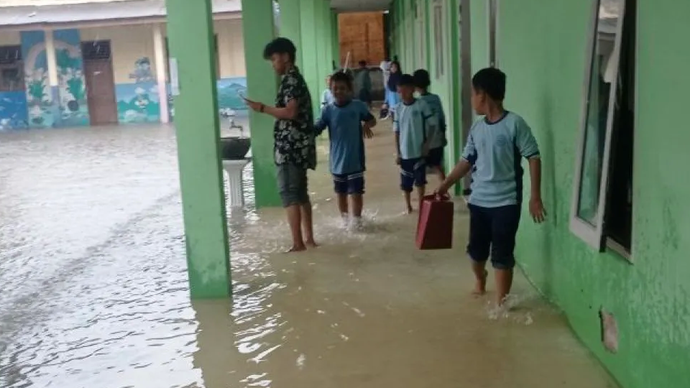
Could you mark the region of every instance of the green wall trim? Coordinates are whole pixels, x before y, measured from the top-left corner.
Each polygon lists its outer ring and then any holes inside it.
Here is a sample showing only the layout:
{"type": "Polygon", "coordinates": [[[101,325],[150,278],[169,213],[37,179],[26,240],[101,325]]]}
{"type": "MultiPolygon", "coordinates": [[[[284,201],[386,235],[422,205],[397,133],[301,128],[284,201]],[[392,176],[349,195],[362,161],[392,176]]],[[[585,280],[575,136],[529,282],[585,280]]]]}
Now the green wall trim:
{"type": "Polygon", "coordinates": [[[229,253],[224,187],[220,155],[220,134],[216,92],[216,71],[213,57],[214,41],[211,0],[203,0],[192,3],[187,0],[167,0],[167,26],[171,55],[178,63],[180,95],[175,97],[175,124],[177,137],[180,178],[190,292],[193,299],[228,297],[231,293],[229,253]]]}
{"type": "Polygon", "coordinates": [[[300,50],[301,36],[301,0],[280,0],[280,21],[281,29],[278,34],[281,36],[290,39],[296,45],[298,49],[296,57],[296,65],[299,67],[302,63],[302,51],[300,50]]]}
{"type": "MultiPolygon", "coordinates": [[[[270,63],[263,58],[263,50],[266,44],[275,38],[272,10],[272,0],[243,0],[243,35],[245,51],[245,61],[247,72],[247,87],[250,99],[270,104],[274,102],[277,91],[278,79],[270,63]]],[[[281,205],[275,177],[275,168],[273,148],[273,133],[274,119],[270,116],[256,113],[252,111],[249,116],[252,140],[253,165],[256,203],[257,207],[272,207],[281,205]]],[[[285,23],[281,19],[281,28],[286,29],[285,23]]]]}
{"type": "MultiPolygon", "coordinates": [[[[453,141],[450,143],[451,147],[452,157],[447,159],[446,164],[449,171],[453,168],[455,161],[459,159],[463,145],[466,140],[462,135],[462,102],[461,98],[462,82],[460,63],[460,48],[459,44],[461,36],[459,13],[459,0],[451,0],[451,12],[450,16],[451,20],[451,70],[453,77],[452,88],[451,105],[447,108],[452,111],[453,121],[453,126],[447,130],[453,132],[453,141]]],[[[462,193],[462,184],[455,185],[455,194],[458,195],[462,193]]]]}

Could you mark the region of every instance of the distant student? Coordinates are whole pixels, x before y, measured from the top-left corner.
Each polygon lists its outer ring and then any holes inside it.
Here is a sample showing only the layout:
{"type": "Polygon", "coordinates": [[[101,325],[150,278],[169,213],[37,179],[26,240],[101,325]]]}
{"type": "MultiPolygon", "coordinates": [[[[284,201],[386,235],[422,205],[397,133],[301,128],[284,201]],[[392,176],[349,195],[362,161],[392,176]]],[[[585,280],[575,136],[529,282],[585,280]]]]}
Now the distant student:
{"type": "Polygon", "coordinates": [[[401,188],[404,194],[407,213],[411,213],[413,209],[411,202],[411,193],[416,186],[420,206],[425,193],[426,179],[426,164],[425,159],[429,152],[430,138],[436,131],[436,125],[431,107],[423,100],[414,98],[415,85],[413,77],[407,74],[401,76],[398,85],[401,102],[396,109],[393,125],[396,136],[396,143],[397,161],[401,169],[401,188]]]}
{"type": "Polygon", "coordinates": [[[372,83],[368,67],[366,61],[363,60],[359,62],[359,69],[355,77],[355,84],[359,89],[359,100],[367,104],[370,110],[372,106],[372,83]]]}
{"type": "Polygon", "coordinates": [[[529,210],[535,223],[544,222],[546,214],[541,197],[541,160],[538,146],[529,126],[518,114],[505,110],[503,104],[506,87],[506,74],[495,68],[487,68],[476,73],[472,80],[472,105],[477,114],[485,117],[472,126],[461,160],[436,191],[443,195],[472,169],[473,173],[472,192],[469,200],[470,218],[470,233],[467,251],[472,261],[472,268],[476,278],[475,294],[484,294],[486,290],[487,272],[485,268],[490,256],[494,270],[497,287],[497,303],[502,306],[511,290],[515,263],[514,250],[521,213],[523,189],[522,184],[523,171],[520,158],[526,158],[529,163],[531,184],[529,210]]]}
{"type": "Polygon", "coordinates": [[[381,110],[381,118],[385,120],[392,116],[394,116],[395,110],[400,101],[400,98],[398,94],[398,86],[402,75],[400,65],[396,60],[390,64],[390,71],[387,82],[385,86],[385,100],[381,110]]]}
{"type": "Polygon", "coordinates": [[[321,101],[321,108],[323,108],[327,105],[331,104],[334,100],[333,95],[331,91],[330,85],[331,83],[331,77],[330,75],[326,77],[326,89],[323,91],[321,101]]]}
{"type": "Polygon", "coordinates": [[[337,72],[331,78],[331,88],[335,102],[324,107],[320,118],[315,125],[317,135],[321,134],[328,127],[330,143],[330,168],[334,181],[334,188],[338,198],[338,208],[345,224],[357,228],[361,227],[364,189],[365,182],[364,175],[366,168],[364,138],[370,138],[374,135],[370,129],[376,125],[376,121],[366,105],[360,101],[352,99],[353,91],[353,80],[347,73],[337,72]]]}
{"type": "Polygon", "coordinates": [[[441,100],[438,96],[429,92],[428,89],[430,85],[430,76],[427,70],[420,69],[416,71],[413,76],[415,83],[416,90],[420,95],[420,99],[424,100],[431,108],[434,113],[434,117],[437,124],[437,132],[433,135],[429,145],[430,149],[426,161],[427,167],[437,172],[442,182],[446,179],[443,163],[444,149],[447,144],[446,133],[446,119],[441,100]]]}

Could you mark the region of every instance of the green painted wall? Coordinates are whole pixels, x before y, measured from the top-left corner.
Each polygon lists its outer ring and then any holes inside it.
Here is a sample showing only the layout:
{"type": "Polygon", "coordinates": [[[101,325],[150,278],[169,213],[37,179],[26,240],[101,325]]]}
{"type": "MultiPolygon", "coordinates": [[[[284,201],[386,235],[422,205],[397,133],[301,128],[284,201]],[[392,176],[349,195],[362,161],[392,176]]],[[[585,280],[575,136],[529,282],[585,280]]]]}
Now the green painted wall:
{"type": "Polygon", "coordinates": [[[296,63],[298,67],[302,67],[302,51],[299,46],[302,38],[301,31],[301,16],[300,5],[302,0],[280,0],[280,31],[278,31],[278,35],[289,39],[298,47],[296,58],[296,63]]]}
{"type": "Polygon", "coordinates": [[[395,25],[393,26],[394,46],[401,60],[401,67],[405,73],[412,73],[420,67],[425,67],[430,73],[432,77],[431,91],[440,97],[447,115],[448,127],[448,138],[450,146],[446,148],[446,164],[448,168],[454,165],[459,155],[458,151],[461,147],[463,140],[460,135],[461,131],[460,100],[460,88],[458,44],[459,35],[456,0],[443,1],[443,23],[442,27],[443,40],[441,44],[437,44],[434,34],[434,3],[430,0],[398,0],[393,4],[395,25]],[[436,54],[438,49],[442,50],[443,73],[437,77],[436,66],[436,54]],[[417,1],[417,6],[423,8],[424,15],[423,19],[426,23],[420,25],[417,21],[414,10],[414,1],[417,1]],[[421,44],[429,58],[419,58],[419,48],[421,44]]]}
{"type": "Polygon", "coordinates": [[[482,69],[489,66],[488,35],[488,0],[470,0],[471,34],[472,47],[471,54],[472,72],[473,74],[482,69]]]}
{"type": "MultiPolygon", "coordinates": [[[[681,238],[690,234],[690,202],[690,183],[674,174],[678,170],[667,166],[684,166],[690,160],[685,146],[690,143],[690,132],[678,125],[677,116],[685,107],[685,90],[690,88],[690,77],[685,76],[690,57],[684,41],[690,30],[685,18],[690,12],[690,4],[667,0],[639,2],[638,45],[638,94],[635,157],[633,265],[613,253],[597,253],[570,232],[568,223],[579,125],[590,5],[589,1],[522,0],[521,2],[500,1],[498,34],[499,64],[508,75],[507,107],[522,114],[532,126],[541,147],[544,161],[543,196],[550,214],[548,224],[536,226],[525,216],[518,241],[517,254],[524,270],[537,287],[563,309],[574,331],[626,388],[676,387],[685,386],[690,379],[690,284],[689,239],[681,238]],[[607,354],[601,346],[598,310],[602,307],[615,314],[620,332],[618,355],[607,354]],[[660,128],[673,133],[660,137],[660,128]]],[[[488,65],[488,9],[486,0],[471,0],[472,39],[472,73],[488,65]]],[[[415,36],[406,23],[413,15],[408,0],[397,0],[393,5],[393,48],[403,62],[414,56],[414,41],[408,44],[410,36],[415,36]]],[[[442,96],[447,110],[459,104],[459,80],[445,76],[433,83],[433,91],[442,96]]],[[[432,1],[427,1],[429,20],[427,31],[434,43],[432,1]]],[[[434,67],[436,45],[428,47],[428,63],[434,67]]],[[[457,21],[450,17],[448,35],[456,34],[457,21]]],[[[459,47],[452,45],[445,48],[457,55],[459,47]]],[[[457,11],[457,0],[448,3],[457,11]]],[[[460,122],[459,109],[453,120],[460,122]]],[[[402,63],[406,72],[414,70],[402,63]]]]}
{"type": "MultiPolygon", "coordinates": [[[[186,0],[167,0],[167,25],[171,54],[178,64],[180,94],[175,97],[175,123],[177,136],[181,191],[186,243],[186,249],[191,297],[195,299],[227,297],[231,291],[227,222],[219,142],[220,135],[216,89],[216,71],[213,57],[214,47],[211,0],[198,1],[193,4],[186,0]]],[[[272,14],[268,16],[272,24],[272,14]]]]}
{"type": "MultiPolygon", "coordinates": [[[[272,2],[268,0],[243,0],[243,34],[249,98],[266,103],[273,103],[277,92],[277,79],[270,63],[263,58],[263,51],[266,44],[275,38],[272,10],[272,2]]],[[[250,112],[250,126],[252,130],[252,150],[256,205],[260,207],[277,206],[281,205],[275,177],[275,168],[273,148],[273,133],[274,119],[267,115],[250,112]]],[[[281,29],[285,30],[288,26],[281,20],[281,29]]]]}
{"type": "Polygon", "coordinates": [[[544,200],[551,213],[548,224],[538,228],[526,219],[521,228],[517,253],[527,273],[540,289],[562,307],[575,331],[626,388],[673,387],[686,386],[690,380],[690,269],[690,240],[681,236],[690,236],[690,185],[687,179],[679,179],[677,166],[685,166],[690,160],[685,146],[690,143],[690,132],[678,124],[678,116],[686,107],[686,96],[690,83],[687,73],[690,51],[682,48],[690,31],[686,18],[690,13],[690,3],[671,0],[639,1],[637,126],[635,144],[633,266],[613,253],[600,254],[591,249],[569,231],[568,223],[581,107],[587,32],[589,27],[590,2],[539,0],[524,0],[519,2],[502,1],[499,19],[500,62],[509,79],[508,107],[522,114],[532,126],[542,148],[544,163],[544,200]],[[601,346],[597,310],[602,306],[616,315],[620,334],[620,349],[617,355],[606,354],[601,346]]]}

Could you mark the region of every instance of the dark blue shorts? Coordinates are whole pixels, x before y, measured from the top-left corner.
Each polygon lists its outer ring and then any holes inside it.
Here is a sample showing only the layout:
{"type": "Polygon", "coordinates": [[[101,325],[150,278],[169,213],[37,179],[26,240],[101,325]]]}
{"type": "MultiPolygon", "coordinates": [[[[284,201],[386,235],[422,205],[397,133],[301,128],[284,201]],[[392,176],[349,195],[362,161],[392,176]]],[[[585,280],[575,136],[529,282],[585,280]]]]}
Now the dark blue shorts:
{"type": "Polygon", "coordinates": [[[444,152],[444,147],[440,147],[429,150],[429,154],[427,155],[426,160],[427,167],[437,167],[441,166],[443,162],[444,152]]]}
{"type": "Polygon", "coordinates": [[[401,170],[401,189],[406,192],[411,192],[413,187],[421,187],[427,185],[426,176],[426,167],[424,158],[417,158],[415,159],[403,159],[400,164],[401,170]]]}
{"type": "Polygon", "coordinates": [[[506,270],[514,268],[515,264],[514,250],[521,212],[521,205],[512,205],[494,208],[481,207],[470,204],[470,233],[467,253],[473,261],[484,262],[491,256],[492,266],[496,269],[506,270]]]}
{"type": "Polygon", "coordinates": [[[364,194],[364,187],[365,183],[364,176],[364,172],[357,172],[359,173],[343,174],[333,174],[334,185],[334,189],[337,194],[364,194]]]}

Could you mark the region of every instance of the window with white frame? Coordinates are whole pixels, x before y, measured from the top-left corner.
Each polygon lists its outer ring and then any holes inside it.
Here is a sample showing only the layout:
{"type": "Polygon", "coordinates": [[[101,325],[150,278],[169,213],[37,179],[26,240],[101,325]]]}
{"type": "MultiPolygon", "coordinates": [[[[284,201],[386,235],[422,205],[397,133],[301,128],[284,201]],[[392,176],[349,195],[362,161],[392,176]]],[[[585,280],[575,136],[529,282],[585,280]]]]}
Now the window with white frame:
{"type": "Polygon", "coordinates": [[[636,0],[595,0],[592,13],[592,24],[587,56],[586,77],[587,84],[584,93],[578,154],[570,222],[571,231],[592,246],[601,251],[609,247],[628,257],[631,249],[633,198],[632,191],[634,126],[635,122],[636,0]]]}
{"type": "Polygon", "coordinates": [[[437,79],[444,75],[444,64],[445,58],[444,53],[445,49],[444,26],[444,17],[443,2],[438,0],[434,0],[434,30],[435,54],[434,58],[435,62],[435,71],[437,79]]]}

